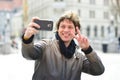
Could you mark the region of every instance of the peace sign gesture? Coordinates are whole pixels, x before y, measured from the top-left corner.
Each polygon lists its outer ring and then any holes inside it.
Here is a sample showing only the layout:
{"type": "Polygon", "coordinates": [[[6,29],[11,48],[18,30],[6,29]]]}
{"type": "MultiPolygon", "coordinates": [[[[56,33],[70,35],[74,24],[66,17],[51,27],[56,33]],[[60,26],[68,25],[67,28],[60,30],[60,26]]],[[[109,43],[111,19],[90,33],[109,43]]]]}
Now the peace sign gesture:
{"type": "Polygon", "coordinates": [[[73,34],[74,38],[78,41],[79,46],[84,50],[87,50],[88,49],[90,45],[88,39],[88,38],[81,34],[79,29],[78,28],[77,26],[76,29],[77,35],[73,34]]]}

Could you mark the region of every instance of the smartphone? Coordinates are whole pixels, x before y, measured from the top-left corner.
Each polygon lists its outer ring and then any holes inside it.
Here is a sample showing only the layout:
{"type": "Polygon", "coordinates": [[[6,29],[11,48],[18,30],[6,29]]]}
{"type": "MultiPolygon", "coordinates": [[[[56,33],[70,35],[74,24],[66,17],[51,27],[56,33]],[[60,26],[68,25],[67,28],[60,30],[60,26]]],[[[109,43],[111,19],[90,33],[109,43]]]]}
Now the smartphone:
{"type": "Polygon", "coordinates": [[[53,30],[53,21],[47,20],[41,20],[35,19],[34,22],[38,24],[39,26],[40,24],[40,28],[35,28],[38,30],[51,31],[53,30]]]}

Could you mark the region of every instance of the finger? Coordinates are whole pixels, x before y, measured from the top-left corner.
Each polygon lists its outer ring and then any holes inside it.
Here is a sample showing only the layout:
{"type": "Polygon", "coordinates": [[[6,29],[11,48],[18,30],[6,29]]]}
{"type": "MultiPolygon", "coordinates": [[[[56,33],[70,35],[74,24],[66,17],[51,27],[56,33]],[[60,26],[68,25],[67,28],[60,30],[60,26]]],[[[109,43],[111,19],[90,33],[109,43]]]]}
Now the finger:
{"type": "Polygon", "coordinates": [[[84,37],[83,40],[84,44],[85,43],[87,42],[87,38],[84,37]]]}
{"type": "Polygon", "coordinates": [[[91,45],[89,45],[89,42],[90,41],[86,40],[86,47],[84,48],[89,49],[87,48],[91,45]]]}
{"type": "Polygon", "coordinates": [[[40,28],[40,27],[37,23],[31,22],[29,25],[29,27],[36,28],[40,28]]]}
{"type": "Polygon", "coordinates": [[[70,33],[74,39],[76,37],[75,33],[71,31],[70,33]]]}
{"type": "Polygon", "coordinates": [[[34,28],[33,30],[33,34],[35,34],[39,32],[39,31],[34,28]]]}
{"type": "Polygon", "coordinates": [[[82,36],[78,27],[76,27],[76,30],[79,37],[81,38],[81,36],[82,36]]]}
{"type": "Polygon", "coordinates": [[[29,33],[33,35],[34,34],[39,33],[37,32],[39,31],[34,28],[30,27],[29,32],[29,33]]]}
{"type": "Polygon", "coordinates": [[[38,30],[40,27],[41,26],[36,23],[33,23],[33,26],[32,27],[38,30]]]}
{"type": "Polygon", "coordinates": [[[37,19],[39,20],[40,18],[36,16],[37,17],[32,17],[32,18],[31,22],[35,22],[33,21],[37,19]]]}
{"type": "Polygon", "coordinates": [[[84,43],[89,44],[89,41],[87,37],[84,37],[83,40],[84,43]]]}

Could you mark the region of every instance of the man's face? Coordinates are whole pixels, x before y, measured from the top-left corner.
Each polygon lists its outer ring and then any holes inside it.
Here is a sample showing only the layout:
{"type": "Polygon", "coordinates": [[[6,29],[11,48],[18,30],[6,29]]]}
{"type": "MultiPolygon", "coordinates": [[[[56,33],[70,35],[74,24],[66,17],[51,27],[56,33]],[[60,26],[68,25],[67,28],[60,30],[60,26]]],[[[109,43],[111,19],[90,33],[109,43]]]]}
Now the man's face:
{"type": "Polygon", "coordinates": [[[59,29],[57,30],[60,37],[64,42],[70,42],[73,38],[72,32],[73,33],[75,34],[75,27],[72,21],[68,20],[69,19],[64,19],[64,20],[60,22],[59,29]]]}

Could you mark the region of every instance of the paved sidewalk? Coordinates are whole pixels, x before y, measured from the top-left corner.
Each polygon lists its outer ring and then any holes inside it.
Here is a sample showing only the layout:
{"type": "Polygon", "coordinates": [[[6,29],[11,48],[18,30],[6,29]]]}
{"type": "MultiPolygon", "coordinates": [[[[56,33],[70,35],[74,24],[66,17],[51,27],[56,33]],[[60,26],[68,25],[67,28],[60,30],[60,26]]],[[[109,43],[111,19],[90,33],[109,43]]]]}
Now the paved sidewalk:
{"type": "MultiPolygon", "coordinates": [[[[11,54],[5,55],[0,55],[0,64],[1,62],[0,71],[0,80],[31,80],[33,74],[34,68],[34,61],[30,60],[27,60],[23,58],[20,50],[21,50],[21,45],[20,47],[21,43],[19,46],[19,49],[17,50],[15,50],[13,49],[11,54]]],[[[82,72],[82,76],[81,80],[120,80],[120,69],[119,71],[120,65],[120,54],[112,53],[104,53],[101,51],[97,51],[97,52],[100,57],[102,61],[105,66],[105,70],[104,74],[103,74],[99,76],[94,76],[83,73],[82,72]]]]}
{"type": "Polygon", "coordinates": [[[103,74],[99,76],[94,76],[83,73],[82,78],[81,80],[120,80],[120,74],[119,76],[120,72],[119,70],[120,66],[120,54],[116,53],[104,53],[101,51],[97,51],[97,52],[103,63],[105,67],[105,71],[104,74],[103,74]]]}

